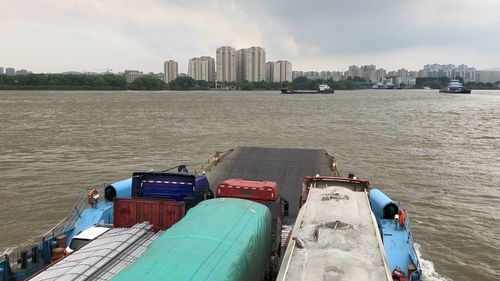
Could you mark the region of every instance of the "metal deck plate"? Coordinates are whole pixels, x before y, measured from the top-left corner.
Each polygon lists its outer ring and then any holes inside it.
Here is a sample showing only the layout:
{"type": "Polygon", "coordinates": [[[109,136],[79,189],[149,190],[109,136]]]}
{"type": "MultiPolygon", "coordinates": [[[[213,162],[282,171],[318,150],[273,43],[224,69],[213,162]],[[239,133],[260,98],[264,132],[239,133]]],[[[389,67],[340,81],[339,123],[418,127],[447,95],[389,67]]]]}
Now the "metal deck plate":
{"type": "Polygon", "coordinates": [[[290,202],[290,218],[295,218],[298,212],[299,200],[304,176],[313,176],[317,174],[328,176],[332,175],[331,164],[330,159],[326,151],[321,149],[299,149],[277,148],[247,147],[240,147],[231,152],[223,157],[221,162],[210,172],[207,174],[212,189],[215,189],[218,184],[227,179],[232,178],[236,178],[256,180],[268,180],[277,182],[282,196],[290,202]]]}

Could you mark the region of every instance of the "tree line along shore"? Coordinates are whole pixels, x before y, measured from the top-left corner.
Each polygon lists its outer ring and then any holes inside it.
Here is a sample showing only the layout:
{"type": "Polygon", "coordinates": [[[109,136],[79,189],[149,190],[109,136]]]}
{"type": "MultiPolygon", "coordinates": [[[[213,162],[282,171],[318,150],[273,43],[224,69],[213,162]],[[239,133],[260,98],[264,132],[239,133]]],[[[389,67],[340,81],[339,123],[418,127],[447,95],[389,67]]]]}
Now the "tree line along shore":
{"type": "MultiPolygon", "coordinates": [[[[159,78],[152,76],[144,76],[139,78],[128,84],[124,76],[115,74],[105,74],[101,75],[91,74],[28,74],[26,75],[0,75],[0,90],[112,90],[210,90],[215,89],[215,83],[201,80],[198,81],[188,76],[181,76],[169,83],[165,83],[159,78]]],[[[309,79],[305,77],[299,77],[290,82],[268,82],[264,81],[256,82],[243,81],[239,82],[217,83],[217,89],[242,90],[279,90],[284,88],[298,90],[304,90],[317,89],[320,84],[328,84],[332,89],[339,90],[356,90],[369,88],[369,83],[360,77],[356,77],[341,81],[335,81],[331,79],[309,79]]],[[[416,78],[416,86],[399,85],[403,88],[417,89],[427,87],[434,89],[444,88],[449,83],[450,79],[446,77],[440,78],[416,78]]],[[[498,89],[499,80],[497,83],[492,83],[470,82],[465,83],[466,87],[473,89],[498,89]]]]}

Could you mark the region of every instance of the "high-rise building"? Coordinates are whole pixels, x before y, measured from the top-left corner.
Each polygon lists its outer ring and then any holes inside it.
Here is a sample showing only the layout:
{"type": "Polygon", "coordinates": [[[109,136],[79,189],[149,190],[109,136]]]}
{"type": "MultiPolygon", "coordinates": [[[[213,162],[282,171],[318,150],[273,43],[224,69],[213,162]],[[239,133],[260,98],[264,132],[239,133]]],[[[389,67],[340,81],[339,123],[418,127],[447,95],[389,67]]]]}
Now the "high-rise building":
{"type": "Polygon", "coordinates": [[[304,76],[303,72],[304,73],[303,71],[292,71],[292,80],[293,80],[299,77],[303,77],[304,76]]]}
{"type": "Polygon", "coordinates": [[[190,59],[188,67],[188,75],[196,80],[215,81],[215,59],[211,57],[207,56],[202,56],[202,57],[190,59]]]}
{"type": "Polygon", "coordinates": [[[271,82],[282,82],[286,81],[291,82],[292,80],[292,65],[289,61],[281,60],[282,61],[272,62],[267,62],[266,65],[266,81],[271,82]]]}
{"type": "Polygon", "coordinates": [[[408,74],[409,77],[413,77],[414,78],[418,77],[418,71],[409,71],[408,74]]]}
{"type": "Polygon", "coordinates": [[[378,68],[375,72],[376,81],[381,81],[381,79],[387,76],[387,71],[385,69],[381,68],[379,70],[378,68]]]}
{"type": "Polygon", "coordinates": [[[401,77],[409,77],[409,71],[404,68],[397,70],[398,75],[396,76],[401,77]]]}
{"type": "Polygon", "coordinates": [[[289,81],[287,82],[292,82],[292,66],[291,62],[285,60],[281,60],[276,62],[280,65],[280,82],[289,81]]]}
{"type": "Polygon", "coordinates": [[[266,65],[266,79],[264,79],[268,82],[280,82],[280,66],[278,62],[267,62],[266,65]]]}
{"type": "Polygon", "coordinates": [[[476,69],[473,67],[469,67],[465,65],[459,65],[458,67],[452,64],[445,65],[433,64],[431,65],[425,65],[423,72],[424,77],[432,77],[436,78],[443,77],[447,77],[453,79],[457,77],[460,77],[464,79],[464,81],[472,81],[476,80],[476,69]]]}
{"type": "Polygon", "coordinates": [[[416,84],[416,78],[407,76],[402,76],[404,77],[394,77],[393,80],[393,84],[397,86],[403,86],[403,84],[406,86],[415,86],[416,84]]]}
{"type": "Polygon", "coordinates": [[[26,75],[31,73],[31,72],[25,69],[20,69],[22,70],[18,70],[14,73],[17,75],[26,75]]]}
{"type": "Polygon", "coordinates": [[[246,77],[248,72],[247,67],[247,66],[249,59],[247,58],[248,52],[247,54],[246,49],[241,49],[236,51],[236,77],[237,81],[239,81],[248,80],[244,77],[246,77]]]}
{"type": "Polygon", "coordinates": [[[361,77],[366,81],[375,81],[377,80],[376,73],[376,66],[374,65],[365,65],[360,67],[361,71],[362,72],[360,77],[361,77]]]}
{"type": "Polygon", "coordinates": [[[164,66],[164,82],[167,83],[168,83],[176,79],[178,75],[178,64],[177,62],[172,60],[167,60],[169,61],[165,61],[164,66]]]}
{"type": "Polygon", "coordinates": [[[397,77],[398,75],[397,71],[391,71],[387,72],[387,77],[397,77]]]}
{"type": "Polygon", "coordinates": [[[264,49],[260,47],[251,47],[246,49],[241,49],[236,52],[236,65],[237,69],[236,73],[237,81],[241,81],[246,80],[252,82],[256,82],[260,81],[265,80],[266,76],[265,67],[265,62],[266,54],[264,49]]]}
{"type": "Polygon", "coordinates": [[[226,82],[232,82],[236,81],[237,74],[236,67],[236,50],[233,48],[228,46],[224,46],[217,49],[216,54],[216,71],[217,81],[226,82]]]}
{"type": "Polygon", "coordinates": [[[498,71],[477,71],[476,74],[476,80],[477,82],[488,83],[494,83],[500,81],[500,72],[498,71]]]}
{"type": "Polygon", "coordinates": [[[325,80],[331,79],[334,81],[339,81],[343,79],[343,73],[340,71],[321,71],[319,75],[319,78],[325,80]]]}
{"type": "Polygon", "coordinates": [[[0,74],[4,74],[4,68],[2,67],[0,67],[0,74]]]}
{"type": "Polygon", "coordinates": [[[131,83],[138,78],[145,76],[145,74],[136,70],[125,70],[124,74],[125,80],[126,78],[127,83],[131,83]]]}
{"type": "Polygon", "coordinates": [[[353,65],[351,66],[349,66],[349,70],[345,72],[345,76],[348,77],[354,78],[355,77],[363,77],[363,69],[358,67],[359,66],[353,65]]]}
{"type": "Polygon", "coordinates": [[[303,76],[309,79],[319,79],[320,77],[320,75],[318,71],[307,71],[303,73],[303,76]]]}
{"type": "Polygon", "coordinates": [[[6,68],[5,70],[5,74],[10,75],[14,75],[15,73],[15,68],[6,68]]]}

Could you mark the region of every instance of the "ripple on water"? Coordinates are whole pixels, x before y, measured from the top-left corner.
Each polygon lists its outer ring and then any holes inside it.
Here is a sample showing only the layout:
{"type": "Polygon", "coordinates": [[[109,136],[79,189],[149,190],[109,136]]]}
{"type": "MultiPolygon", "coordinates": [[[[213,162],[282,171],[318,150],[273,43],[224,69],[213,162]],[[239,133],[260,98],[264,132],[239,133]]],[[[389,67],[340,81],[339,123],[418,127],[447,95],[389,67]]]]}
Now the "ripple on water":
{"type": "Polygon", "coordinates": [[[461,97],[424,91],[397,91],[337,91],[335,95],[313,96],[302,95],[287,96],[269,92],[25,92],[0,92],[0,201],[0,249],[17,244],[48,229],[67,214],[81,190],[95,184],[128,178],[133,170],[163,169],[181,163],[198,164],[214,151],[241,146],[258,146],[323,148],[335,155],[342,173],[353,172],[360,177],[367,178],[394,199],[403,201],[409,209],[414,239],[418,244],[419,253],[427,280],[492,280],[500,277],[500,269],[496,267],[500,253],[500,217],[498,208],[500,201],[500,94],[484,91],[461,97]]]}

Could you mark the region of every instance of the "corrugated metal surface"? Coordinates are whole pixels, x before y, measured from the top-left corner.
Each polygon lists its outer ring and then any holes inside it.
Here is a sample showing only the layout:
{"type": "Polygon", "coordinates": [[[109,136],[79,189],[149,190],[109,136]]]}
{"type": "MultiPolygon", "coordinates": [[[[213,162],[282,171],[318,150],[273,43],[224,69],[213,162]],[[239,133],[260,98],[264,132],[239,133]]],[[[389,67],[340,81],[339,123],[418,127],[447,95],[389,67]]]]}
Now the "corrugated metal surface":
{"type": "Polygon", "coordinates": [[[177,202],[172,200],[158,199],[143,199],[136,198],[132,199],[114,199],[114,220],[113,222],[115,227],[130,227],[141,222],[147,221],[153,225],[154,231],[165,230],[169,228],[181,219],[185,214],[185,206],[183,202],[177,202]]]}
{"type": "Polygon", "coordinates": [[[115,276],[112,280],[162,280],[189,281],[203,280],[220,281],[224,280],[241,281],[263,280],[264,272],[267,268],[271,252],[271,215],[269,209],[263,205],[252,201],[233,198],[218,198],[203,201],[196,206],[190,209],[186,216],[151,244],[144,254],[133,264],[115,276]]]}
{"type": "Polygon", "coordinates": [[[120,256],[116,258],[111,260],[106,267],[102,267],[91,276],[89,276],[88,280],[109,280],[119,272],[137,260],[143,253],[147,248],[149,244],[165,232],[160,231],[154,234],[150,234],[146,235],[138,241],[126,249],[120,256]]]}
{"type": "Polygon", "coordinates": [[[108,280],[121,270],[136,260],[146,249],[149,244],[163,232],[156,233],[152,231],[152,225],[145,223],[141,223],[127,229],[121,228],[115,228],[110,230],[102,236],[86,245],[38,274],[31,279],[35,281],[58,281],[81,280],[108,280]]]}

